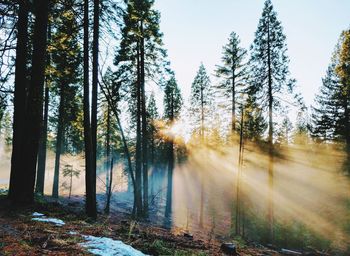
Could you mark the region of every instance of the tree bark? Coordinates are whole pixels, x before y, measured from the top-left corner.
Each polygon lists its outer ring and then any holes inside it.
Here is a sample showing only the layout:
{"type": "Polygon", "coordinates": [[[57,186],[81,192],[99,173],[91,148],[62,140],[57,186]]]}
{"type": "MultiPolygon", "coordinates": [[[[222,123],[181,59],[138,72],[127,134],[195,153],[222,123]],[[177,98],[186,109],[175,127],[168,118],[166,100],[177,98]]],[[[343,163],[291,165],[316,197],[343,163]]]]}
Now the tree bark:
{"type": "Polygon", "coordinates": [[[97,215],[96,202],[96,193],[94,184],[93,163],[93,158],[91,132],[90,119],[89,80],[89,16],[89,7],[88,0],[85,0],[84,3],[84,97],[83,101],[84,109],[84,133],[85,155],[85,163],[86,173],[85,177],[86,195],[86,212],[89,217],[96,219],[97,215]]]}
{"type": "Polygon", "coordinates": [[[146,218],[148,215],[148,207],[149,209],[148,202],[148,155],[147,150],[148,152],[147,119],[146,103],[145,90],[145,59],[144,61],[145,55],[144,46],[143,27],[143,23],[141,20],[141,35],[140,54],[141,60],[140,64],[141,68],[140,72],[141,72],[141,91],[142,113],[142,160],[143,182],[143,214],[146,218]]]}
{"type": "Polygon", "coordinates": [[[27,50],[28,40],[28,25],[29,3],[25,0],[19,1],[19,9],[17,25],[17,42],[16,51],[15,74],[14,104],[13,129],[13,142],[11,162],[11,168],[9,192],[9,198],[15,201],[20,198],[21,182],[21,169],[23,168],[21,160],[21,146],[23,138],[23,132],[25,127],[24,123],[25,115],[26,100],[27,74],[27,62],[28,54],[27,50]]]}
{"type": "Polygon", "coordinates": [[[136,131],[136,183],[136,187],[134,188],[136,191],[136,213],[137,217],[142,217],[143,210],[142,205],[142,196],[141,181],[142,177],[141,158],[142,157],[141,153],[141,145],[142,147],[141,140],[141,86],[141,76],[140,69],[141,71],[140,62],[140,44],[138,41],[137,52],[137,101],[136,126],[137,124],[136,131]]]}
{"type": "MultiPolygon", "coordinates": [[[[202,228],[203,225],[204,217],[204,176],[203,172],[200,172],[200,209],[199,224],[202,228]]],[[[200,137],[202,146],[203,146],[204,142],[204,98],[203,91],[204,89],[202,84],[201,86],[201,139],[200,137]]]]}
{"type": "MultiPolygon", "coordinates": [[[[45,173],[46,167],[47,135],[48,121],[49,99],[49,79],[51,79],[47,77],[46,79],[45,88],[45,93],[44,116],[42,124],[41,136],[39,145],[38,162],[37,176],[36,183],[36,192],[41,194],[45,194],[44,193],[45,173]]],[[[49,22],[48,27],[48,41],[52,40],[51,39],[51,26],[49,22]]],[[[50,55],[48,55],[47,58],[47,62],[48,66],[49,66],[51,62],[50,55]]]]}
{"type": "Polygon", "coordinates": [[[58,123],[57,133],[56,140],[55,164],[54,173],[54,177],[52,195],[54,198],[58,198],[59,194],[59,178],[60,164],[60,160],[62,149],[62,145],[64,138],[64,114],[65,108],[64,110],[65,102],[65,92],[64,85],[61,85],[60,96],[58,123]]]}
{"type": "Polygon", "coordinates": [[[106,202],[105,213],[108,214],[110,213],[110,202],[112,194],[112,187],[113,171],[113,158],[111,159],[110,168],[110,173],[109,171],[110,178],[109,182],[107,186],[108,187],[107,192],[107,198],[106,202]]]}
{"type": "MultiPolygon", "coordinates": [[[[172,211],[172,199],[173,179],[174,159],[174,139],[175,138],[171,137],[169,142],[168,157],[168,174],[167,187],[166,208],[165,213],[165,217],[171,217],[172,211]]],[[[171,94],[171,103],[170,124],[173,125],[174,121],[174,91],[172,91],[171,94]]]]}
{"type": "Polygon", "coordinates": [[[48,117],[49,95],[49,88],[47,84],[46,83],[45,92],[45,100],[44,113],[44,117],[42,126],[40,143],[38,157],[38,168],[37,172],[36,189],[36,193],[44,194],[45,175],[46,165],[46,161],[47,141],[47,137],[48,117]]]}
{"type": "Polygon", "coordinates": [[[108,196],[108,186],[110,177],[109,176],[109,163],[111,158],[110,157],[110,120],[110,107],[108,103],[107,110],[107,120],[106,139],[106,159],[105,163],[106,179],[106,193],[108,196]]]}
{"type": "Polygon", "coordinates": [[[235,74],[234,67],[232,70],[232,125],[231,123],[232,134],[234,134],[236,130],[236,97],[235,74]]]}
{"type": "Polygon", "coordinates": [[[38,151],[42,118],[43,98],[43,91],[45,76],[45,71],[47,38],[48,8],[49,1],[40,1],[36,0],[34,3],[36,16],[35,20],[33,42],[32,67],[31,81],[28,89],[27,100],[27,106],[25,111],[23,136],[21,143],[21,153],[20,158],[15,160],[20,161],[21,165],[18,170],[17,183],[20,187],[15,187],[13,192],[16,194],[14,201],[22,203],[32,203],[34,199],[34,188],[35,182],[38,151]]]}
{"type": "Polygon", "coordinates": [[[98,105],[97,107],[98,101],[98,74],[99,58],[98,59],[99,50],[99,0],[94,0],[94,12],[93,35],[93,65],[92,63],[93,68],[92,73],[92,87],[91,110],[91,125],[92,147],[92,165],[93,183],[94,193],[96,193],[96,181],[97,163],[96,165],[97,157],[97,111],[98,105]]]}
{"type": "Polygon", "coordinates": [[[269,125],[268,140],[269,152],[268,175],[268,184],[269,188],[268,199],[268,211],[269,233],[269,239],[272,243],[274,239],[274,212],[273,189],[273,181],[274,177],[273,164],[273,111],[273,104],[272,81],[271,58],[270,36],[269,23],[268,26],[268,39],[267,37],[268,45],[268,97],[269,125]]]}

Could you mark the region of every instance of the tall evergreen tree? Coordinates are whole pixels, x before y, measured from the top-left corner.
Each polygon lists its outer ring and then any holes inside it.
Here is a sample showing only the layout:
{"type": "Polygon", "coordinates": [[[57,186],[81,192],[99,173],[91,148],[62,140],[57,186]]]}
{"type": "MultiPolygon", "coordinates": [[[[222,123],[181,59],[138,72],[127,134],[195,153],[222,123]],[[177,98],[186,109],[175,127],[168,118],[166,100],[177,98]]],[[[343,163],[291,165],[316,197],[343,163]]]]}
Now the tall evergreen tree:
{"type": "Polygon", "coordinates": [[[246,84],[247,76],[247,66],[245,62],[244,62],[247,55],[247,51],[240,46],[240,40],[238,35],[234,32],[232,32],[229,37],[229,41],[223,48],[222,65],[218,66],[216,70],[216,75],[222,79],[222,80],[218,87],[222,92],[224,97],[230,99],[231,117],[231,131],[233,134],[236,130],[236,125],[237,119],[236,112],[239,93],[242,93],[242,90],[246,84]]]}
{"type": "MultiPolygon", "coordinates": [[[[164,117],[167,122],[170,128],[179,117],[181,111],[182,105],[182,98],[180,90],[175,79],[175,77],[171,77],[169,81],[166,84],[164,91],[165,95],[164,98],[164,117]]],[[[167,145],[168,149],[168,167],[167,192],[166,203],[165,216],[170,218],[171,214],[172,200],[173,176],[173,171],[175,163],[174,148],[174,135],[170,134],[167,145]]]]}
{"type": "Polygon", "coordinates": [[[314,137],[321,141],[326,141],[324,142],[335,140],[337,135],[335,132],[336,122],[338,115],[338,109],[339,105],[337,100],[338,88],[339,79],[335,73],[335,63],[332,63],[328,68],[325,76],[322,80],[322,85],[319,93],[316,97],[317,106],[314,107],[312,116],[314,125],[313,128],[312,133],[314,137]]]}
{"type": "Polygon", "coordinates": [[[86,201],[86,212],[89,217],[93,218],[97,218],[96,195],[96,188],[94,180],[93,155],[93,149],[91,132],[90,111],[90,97],[89,74],[89,0],[84,0],[84,25],[83,23],[84,31],[84,50],[83,48],[84,55],[83,59],[84,73],[84,94],[83,98],[84,118],[84,136],[85,158],[85,168],[86,172],[85,177],[86,201]]]}
{"type": "Polygon", "coordinates": [[[201,143],[205,142],[204,141],[205,133],[206,126],[209,126],[209,117],[211,109],[213,98],[211,84],[210,79],[203,64],[201,64],[192,84],[191,88],[190,105],[190,111],[192,119],[193,124],[192,124],[194,132],[199,133],[201,139],[201,143]]]}
{"type": "Polygon", "coordinates": [[[286,40],[281,23],[277,18],[277,14],[273,7],[271,0],[266,0],[263,9],[262,16],[259,21],[258,27],[255,34],[255,38],[251,48],[251,71],[252,81],[248,93],[254,95],[258,99],[261,106],[268,109],[268,133],[269,155],[269,168],[268,166],[269,180],[268,211],[268,218],[270,234],[269,239],[271,242],[273,239],[273,215],[274,217],[273,206],[273,143],[274,139],[273,114],[275,110],[278,110],[281,105],[281,99],[278,95],[285,97],[288,93],[292,93],[295,82],[294,80],[289,79],[289,71],[288,66],[289,60],[286,54],[287,50],[286,40]]]}
{"type": "Polygon", "coordinates": [[[350,123],[350,30],[346,30],[342,32],[326,74],[319,93],[316,98],[317,106],[314,108],[313,119],[314,126],[313,131],[313,135],[323,141],[336,141],[345,143],[348,157],[346,163],[346,171],[350,172],[350,123]]]}
{"type": "MultiPolygon", "coordinates": [[[[35,21],[34,25],[33,44],[32,63],[31,78],[24,103],[25,101],[24,115],[22,115],[24,128],[20,132],[20,146],[18,158],[12,158],[18,163],[12,162],[13,168],[11,171],[10,192],[10,198],[15,202],[29,203],[34,201],[34,189],[36,173],[36,168],[42,118],[43,98],[43,92],[45,73],[47,38],[48,10],[50,0],[45,1],[35,1],[34,5],[35,21]]],[[[23,103],[19,103],[21,108],[23,103]]]]}
{"type": "Polygon", "coordinates": [[[162,35],[159,31],[159,20],[160,16],[158,12],[153,9],[154,0],[140,1],[142,0],[126,1],[127,9],[124,16],[124,27],[122,31],[122,38],[119,50],[114,63],[118,66],[129,67],[125,72],[131,74],[133,101],[137,105],[132,108],[136,110],[134,116],[136,120],[136,165],[136,212],[138,216],[147,216],[148,212],[148,179],[147,150],[148,146],[147,131],[147,115],[146,106],[145,83],[147,78],[153,78],[159,68],[158,64],[165,54],[161,47],[163,43],[161,39],[162,35]],[[143,190],[140,182],[143,181],[143,190]],[[143,195],[143,203],[142,200],[142,193],[143,195]]]}
{"type": "Polygon", "coordinates": [[[93,34],[92,57],[92,76],[91,109],[91,129],[92,151],[92,173],[94,194],[96,194],[96,182],[97,162],[96,164],[97,158],[97,124],[98,102],[98,86],[99,80],[98,76],[99,70],[99,46],[100,24],[99,26],[100,18],[100,0],[94,0],[93,19],[93,34]]]}
{"type": "Polygon", "coordinates": [[[25,126],[26,87],[28,86],[27,77],[27,72],[28,53],[27,49],[28,43],[28,30],[29,8],[29,2],[22,0],[24,1],[19,2],[19,9],[17,27],[17,41],[16,52],[15,75],[14,98],[13,136],[11,164],[10,184],[9,191],[9,199],[16,201],[20,201],[25,200],[21,194],[21,183],[25,182],[21,176],[22,168],[23,168],[21,160],[22,156],[22,143],[25,126]]]}
{"type": "MultiPolygon", "coordinates": [[[[205,130],[209,124],[208,119],[211,110],[212,100],[212,90],[210,80],[205,68],[203,64],[201,64],[192,84],[191,89],[191,102],[190,111],[192,119],[194,122],[193,124],[194,132],[198,133],[198,129],[199,131],[200,141],[203,146],[205,137],[205,130]]],[[[204,180],[203,173],[200,173],[201,194],[200,205],[200,212],[199,221],[201,227],[204,220],[204,180]]]]}

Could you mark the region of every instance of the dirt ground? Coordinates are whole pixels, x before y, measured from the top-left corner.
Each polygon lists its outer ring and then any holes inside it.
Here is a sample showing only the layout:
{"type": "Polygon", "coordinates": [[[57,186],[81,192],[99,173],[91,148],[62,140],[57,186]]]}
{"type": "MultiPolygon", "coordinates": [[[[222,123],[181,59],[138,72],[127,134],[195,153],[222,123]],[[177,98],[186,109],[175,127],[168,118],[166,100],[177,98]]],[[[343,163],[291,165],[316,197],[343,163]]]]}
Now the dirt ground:
{"type": "MultiPolygon", "coordinates": [[[[203,240],[195,234],[191,237],[184,235],[183,231],[177,230],[170,231],[159,227],[155,227],[146,222],[138,222],[133,220],[126,214],[115,214],[111,217],[101,214],[97,221],[92,221],[85,217],[82,212],[81,205],[75,204],[65,204],[54,202],[48,202],[42,198],[32,206],[24,207],[15,209],[11,208],[5,196],[0,196],[0,255],[92,255],[78,244],[85,240],[80,235],[88,235],[108,237],[116,240],[120,240],[149,255],[207,255],[209,256],[224,255],[220,249],[222,241],[215,239],[203,240]],[[31,220],[33,212],[39,212],[51,217],[62,219],[66,224],[60,227],[49,223],[36,222],[31,220]],[[75,234],[71,233],[74,230],[75,234]]],[[[285,255],[259,245],[242,245],[237,242],[238,250],[238,255],[244,256],[249,255],[285,255]]],[[[316,253],[307,255],[318,255],[316,253]]]]}

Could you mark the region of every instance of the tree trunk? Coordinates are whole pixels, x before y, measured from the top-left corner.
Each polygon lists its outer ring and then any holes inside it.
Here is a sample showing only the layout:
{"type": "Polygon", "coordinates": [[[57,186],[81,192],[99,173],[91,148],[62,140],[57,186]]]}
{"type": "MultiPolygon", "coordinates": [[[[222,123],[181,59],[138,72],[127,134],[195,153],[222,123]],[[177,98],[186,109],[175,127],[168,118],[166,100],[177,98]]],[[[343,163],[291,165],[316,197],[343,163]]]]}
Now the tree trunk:
{"type": "MultiPolygon", "coordinates": [[[[44,116],[42,125],[41,136],[39,145],[38,162],[37,176],[36,185],[36,192],[42,194],[44,194],[44,190],[45,176],[46,167],[47,135],[48,121],[49,99],[49,79],[48,77],[46,78],[45,95],[44,116]]],[[[52,40],[51,39],[51,26],[49,22],[48,27],[48,41],[52,40]]],[[[51,62],[50,55],[48,55],[47,58],[47,62],[48,66],[49,66],[51,62]]]]}
{"type": "Polygon", "coordinates": [[[26,181],[21,178],[22,167],[23,168],[21,159],[22,149],[21,147],[23,138],[23,132],[25,127],[24,123],[25,115],[27,78],[27,69],[26,67],[28,55],[27,49],[28,39],[28,11],[29,7],[26,0],[19,1],[19,9],[17,25],[17,42],[16,51],[15,74],[14,104],[13,129],[13,142],[11,162],[11,168],[9,192],[9,198],[14,201],[20,200],[21,185],[26,181]]]}
{"type": "Polygon", "coordinates": [[[69,200],[71,198],[72,188],[73,173],[73,169],[72,172],[70,174],[70,183],[69,196],[69,200]]]}
{"type": "Polygon", "coordinates": [[[171,217],[172,211],[172,195],[173,183],[173,179],[174,159],[174,144],[172,138],[171,141],[169,143],[169,148],[168,159],[169,157],[168,170],[167,189],[166,205],[165,216],[166,217],[171,217]]]}
{"type": "MultiPolygon", "coordinates": [[[[199,224],[202,228],[203,224],[204,218],[204,175],[202,171],[200,174],[200,186],[201,184],[200,191],[200,211],[199,224]]],[[[200,136],[202,147],[204,143],[204,98],[203,91],[204,89],[201,85],[201,136],[200,136]]]]}
{"type": "Polygon", "coordinates": [[[234,67],[232,70],[232,121],[231,128],[232,130],[232,134],[234,134],[236,130],[236,107],[235,109],[236,103],[236,95],[235,80],[234,67]]]}
{"type": "Polygon", "coordinates": [[[105,163],[106,179],[106,193],[108,196],[108,186],[110,177],[109,174],[110,173],[109,171],[110,153],[110,107],[108,103],[107,110],[107,122],[106,139],[106,159],[105,163]]]}
{"type": "Polygon", "coordinates": [[[273,164],[273,111],[273,104],[272,81],[271,58],[270,34],[269,27],[269,23],[268,25],[268,62],[268,98],[269,104],[268,102],[269,116],[269,125],[268,140],[269,152],[268,175],[269,178],[268,183],[269,188],[268,201],[268,211],[269,233],[269,239],[272,243],[274,239],[274,214],[273,191],[273,181],[274,177],[273,164]]]}
{"type": "Polygon", "coordinates": [[[59,194],[59,180],[60,164],[60,160],[62,149],[62,145],[64,138],[64,121],[65,101],[65,88],[64,90],[65,85],[61,85],[60,96],[58,123],[57,133],[56,140],[55,164],[54,173],[54,177],[52,195],[54,198],[58,198],[59,194]]]}
{"type": "MultiPolygon", "coordinates": [[[[168,156],[168,162],[169,160],[168,167],[168,172],[167,189],[166,208],[165,213],[165,217],[170,217],[172,212],[172,197],[173,179],[174,159],[174,139],[172,136],[169,143],[168,156]]],[[[171,95],[171,107],[170,120],[170,124],[173,125],[174,121],[174,90],[172,90],[171,95]]]]}
{"type": "Polygon", "coordinates": [[[98,101],[98,72],[99,60],[98,61],[99,48],[99,0],[94,0],[94,12],[93,35],[93,60],[92,67],[93,65],[92,76],[92,82],[91,115],[91,125],[92,147],[92,166],[93,184],[94,194],[96,194],[96,181],[97,163],[96,165],[97,157],[97,111],[98,105],[97,107],[98,101]]]}
{"type": "Polygon", "coordinates": [[[85,0],[84,3],[84,97],[83,101],[84,109],[84,133],[85,155],[85,164],[86,172],[85,176],[86,196],[86,212],[88,216],[94,219],[97,217],[96,200],[96,193],[94,183],[93,165],[92,160],[93,158],[91,134],[90,118],[89,85],[89,22],[89,16],[88,18],[89,11],[89,7],[88,0],[85,0]]]}
{"type": "Polygon", "coordinates": [[[243,212],[242,208],[241,188],[241,180],[243,164],[243,143],[244,135],[243,131],[244,119],[244,109],[242,104],[242,110],[240,126],[240,130],[239,149],[239,153],[238,170],[236,190],[236,206],[235,227],[235,231],[236,235],[240,235],[242,232],[241,226],[243,212]]]}
{"type": "Polygon", "coordinates": [[[136,194],[136,215],[139,217],[143,216],[142,215],[143,210],[142,205],[142,198],[141,181],[142,177],[141,164],[141,113],[141,77],[140,68],[141,70],[140,63],[140,52],[139,48],[140,44],[138,42],[137,51],[137,86],[137,108],[136,119],[137,117],[136,123],[137,127],[136,128],[136,188],[135,186],[136,194]]]}
{"type": "Polygon", "coordinates": [[[145,54],[144,48],[143,27],[143,23],[141,20],[141,41],[140,54],[141,60],[140,64],[141,68],[140,72],[141,72],[141,91],[142,113],[142,159],[143,181],[143,214],[146,218],[148,215],[148,161],[148,157],[147,150],[148,152],[147,125],[147,115],[146,108],[145,85],[145,60],[144,62],[145,54]]]}
{"type": "Polygon", "coordinates": [[[49,95],[49,88],[47,84],[46,83],[45,92],[45,100],[44,113],[44,117],[42,126],[40,143],[38,157],[38,168],[37,173],[36,188],[36,192],[42,194],[44,194],[45,174],[46,166],[47,137],[48,119],[49,95]]]}
{"type": "Polygon", "coordinates": [[[104,90],[102,86],[101,85],[101,89],[104,95],[107,100],[112,112],[113,112],[116,118],[119,129],[121,135],[124,148],[124,153],[125,153],[128,164],[128,168],[134,190],[134,200],[133,215],[135,214],[136,208],[136,197],[137,199],[136,190],[136,182],[132,165],[131,157],[130,153],[121,123],[118,113],[117,104],[112,101],[111,98],[111,94],[108,90],[104,90]]]}
{"type": "Polygon", "coordinates": [[[34,199],[34,191],[39,142],[42,118],[43,100],[43,91],[45,76],[45,71],[47,38],[48,8],[49,0],[39,2],[38,0],[35,3],[36,18],[35,18],[33,42],[32,68],[31,81],[27,96],[27,106],[25,114],[24,127],[21,148],[22,152],[20,158],[15,160],[22,162],[19,170],[17,184],[20,186],[15,188],[15,194],[17,194],[13,201],[25,203],[31,203],[34,199]]]}
{"type": "Polygon", "coordinates": [[[110,202],[112,194],[112,187],[113,171],[113,157],[111,160],[110,172],[109,177],[110,175],[110,179],[109,182],[107,186],[108,186],[107,193],[107,198],[106,202],[105,213],[108,214],[110,213],[110,202]]]}

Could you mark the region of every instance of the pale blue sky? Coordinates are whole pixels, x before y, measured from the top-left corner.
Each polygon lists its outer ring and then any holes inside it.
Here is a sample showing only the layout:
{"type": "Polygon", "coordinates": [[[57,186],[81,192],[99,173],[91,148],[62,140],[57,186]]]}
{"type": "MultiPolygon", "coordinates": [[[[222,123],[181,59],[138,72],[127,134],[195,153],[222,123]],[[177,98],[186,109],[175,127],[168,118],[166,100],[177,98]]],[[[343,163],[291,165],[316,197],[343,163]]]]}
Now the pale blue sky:
{"type": "MultiPolygon", "coordinates": [[[[164,42],[179,84],[186,99],[189,95],[191,83],[202,60],[208,71],[212,74],[216,64],[220,64],[221,51],[222,47],[227,41],[229,35],[233,30],[240,35],[242,46],[248,48],[253,40],[264,2],[263,0],[156,0],[155,6],[161,13],[161,30],[164,34],[164,42]]],[[[289,67],[293,77],[297,79],[299,86],[308,106],[313,102],[314,95],[318,90],[325,72],[335,45],[342,30],[348,28],[350,24],[350,0],[272,0],[287,36],[288,52],[291,62],[289,67]]]]}

